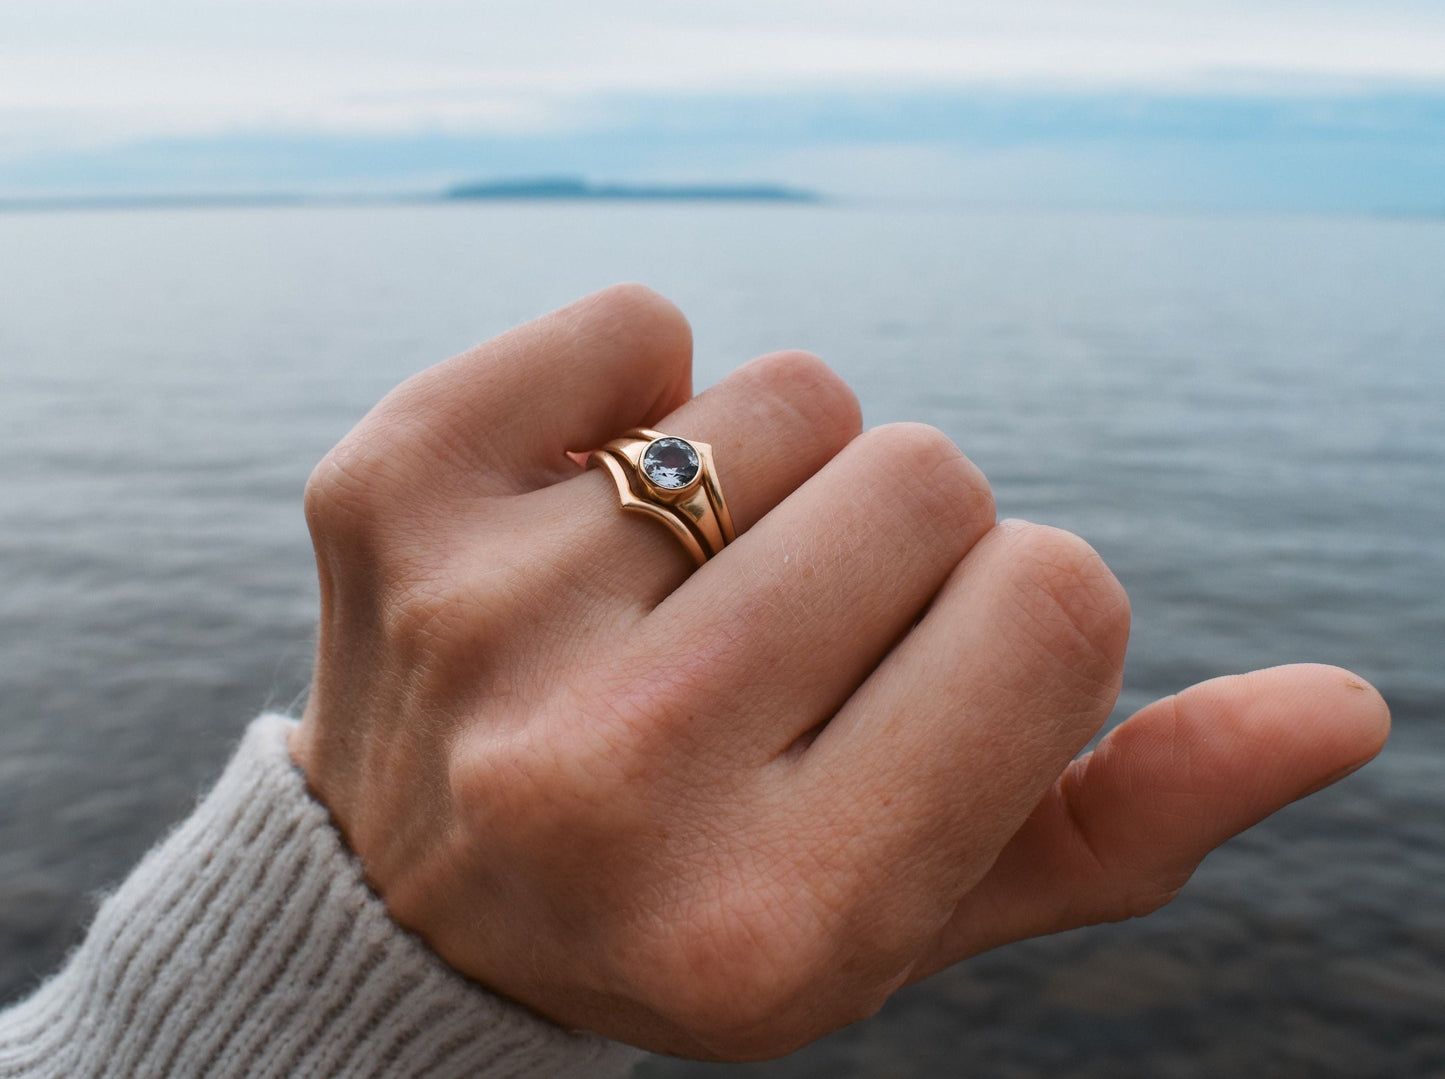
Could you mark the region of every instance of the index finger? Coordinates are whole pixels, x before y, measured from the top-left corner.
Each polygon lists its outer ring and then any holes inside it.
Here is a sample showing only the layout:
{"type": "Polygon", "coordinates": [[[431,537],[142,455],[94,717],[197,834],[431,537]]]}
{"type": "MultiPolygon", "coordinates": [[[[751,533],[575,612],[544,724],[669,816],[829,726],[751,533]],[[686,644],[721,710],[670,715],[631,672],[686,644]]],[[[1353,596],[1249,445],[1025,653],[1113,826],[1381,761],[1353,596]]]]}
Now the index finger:
{"type": "Polygon", "coordinates": [[[578,473],[566,452],[595,448],[632,426],[652,424],[691,397],[691,329],[679,309],[650,289],[630,284],[610,287],[518,327],[409,378],[384,398],[352,434],[364,435],[372,454],[389,452],[423,465],[429,486],[438,484],[437,471],[459,477],[487,494],[516,494],[542,487],[578,473]]]}

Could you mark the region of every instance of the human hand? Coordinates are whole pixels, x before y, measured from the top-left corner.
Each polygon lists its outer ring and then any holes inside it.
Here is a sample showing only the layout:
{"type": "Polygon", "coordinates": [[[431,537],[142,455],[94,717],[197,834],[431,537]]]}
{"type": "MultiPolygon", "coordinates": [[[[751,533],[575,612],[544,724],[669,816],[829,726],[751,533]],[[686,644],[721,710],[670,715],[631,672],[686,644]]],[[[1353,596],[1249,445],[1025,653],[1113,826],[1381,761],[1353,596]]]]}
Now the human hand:
{"type": "Polygon", "coordinates": [[[1120,683],[1130,613],[1124,591],[1096,554],[1073,534],[1020,522],[997,523],[986,479],[938,430],[891,424],[863,433],[853,393],[817,359],[796,352],[760,357],[693,399],[688,325],[669,303],[637,286],[601,292],[413,377],[388,396],[316,468],[305,497],[321,578],[321,634],[312,696],[291,748],[393,914],[459,971],[559,1022],[663,1052],[734,1060],[778,1055],[876,1010],[897,987],[1005,941],[1149,912],[1171,899],[1209,849],[1288,802],[1339,778],[1379,752],[1390,723],[1383,699],[1363,681],[1340,669],[1302,665],[1213,680],[1145,708],[1075,760],[1112,710],[1120,683]],[[621,512],[609,476],[570,459],[637,424],[712,443],[739,538],[700,569],[658,524],[621,512]]]}

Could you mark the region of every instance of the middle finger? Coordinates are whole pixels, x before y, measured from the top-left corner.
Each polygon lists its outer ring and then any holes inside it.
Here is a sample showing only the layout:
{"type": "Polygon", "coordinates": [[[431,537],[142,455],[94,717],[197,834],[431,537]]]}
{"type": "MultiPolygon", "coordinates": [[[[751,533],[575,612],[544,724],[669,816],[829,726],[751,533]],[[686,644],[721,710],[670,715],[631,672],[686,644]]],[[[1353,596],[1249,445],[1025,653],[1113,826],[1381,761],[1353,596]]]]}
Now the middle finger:
{"type": "Polygon", "coordinates": [[[770,759],[827,720],[918,617],[959,561],[995,521],[992,493],[982,474],[939,430],[906,422],[874,428],[859,437],[757,525],[687,580],[629,635],[629,649],[667,677],[654,677],[645,692],[682,693],[678,705],[697,722],[733,727],[750,750],[770,759]]]}

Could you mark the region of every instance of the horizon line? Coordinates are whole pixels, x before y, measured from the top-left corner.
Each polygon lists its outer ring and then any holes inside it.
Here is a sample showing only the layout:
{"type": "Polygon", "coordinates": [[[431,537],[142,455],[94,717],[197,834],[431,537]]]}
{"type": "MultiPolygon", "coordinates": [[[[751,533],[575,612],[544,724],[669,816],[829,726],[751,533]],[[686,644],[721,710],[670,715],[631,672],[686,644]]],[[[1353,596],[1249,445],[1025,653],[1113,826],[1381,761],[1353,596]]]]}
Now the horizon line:
{"type": "Polygon", "coordinates": [[[1340,207],[1336,208],[1221,205],[1216,206],[1132,203],[1035,201],[1007,202],[963,197],[907,196],[835,196],[809,191],[809,197],[731,197],[712,194],[686,195],[513,195],[455,196],[444,190],[425,192],[317,192],[291,191],[152,194],[0,197],[0,214],[173,210],[296,208],[338,206],[461,206],[471,203],[529,204],[566,203],[687,203],[710,205],[756,204],[838,209],[865,207],[920,210],[943,209],[985,213],[1115,214],[1152,216],[1308,218],[1445,221],[1445,207],[1340,207]]]}
{"type": "Polygon", "coordinates": [[[817,190],[772,182],[664,183],[594,182],[579,176],[527,176],[523,177],[462,183],[429,190],[351,191],[310,191],[299,189],[241,192],[146,192],[0,196],[0,211],[272,206],[351,203],[364,204],[438,203],[476,201],[657,201],[826,203],[834,199],[817,190]]]}

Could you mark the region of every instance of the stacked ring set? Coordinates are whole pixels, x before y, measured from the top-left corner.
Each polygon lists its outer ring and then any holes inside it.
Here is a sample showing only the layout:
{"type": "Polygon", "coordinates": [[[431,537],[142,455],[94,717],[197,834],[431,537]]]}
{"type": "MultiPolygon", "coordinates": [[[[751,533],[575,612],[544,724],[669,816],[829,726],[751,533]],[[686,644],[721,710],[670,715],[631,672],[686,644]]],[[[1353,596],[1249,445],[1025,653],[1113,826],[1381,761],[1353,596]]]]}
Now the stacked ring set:
{"type": "Polygon", "coordinates": [[[735,538],[734,526],[720,487],[710,445],[637,426],[588,455],[587,467],[605,467],[615,482],[623,509],[649,516],[664,524],[700,566],[735,538]]]}

